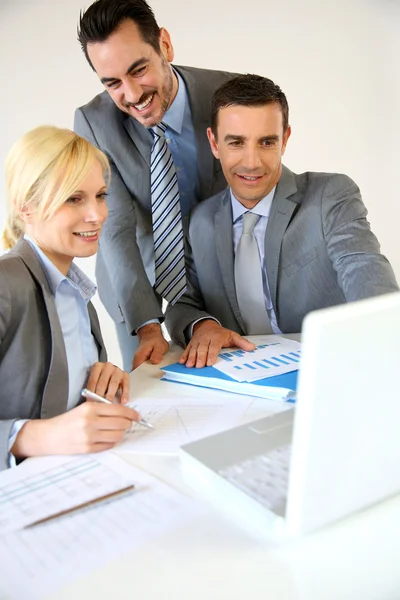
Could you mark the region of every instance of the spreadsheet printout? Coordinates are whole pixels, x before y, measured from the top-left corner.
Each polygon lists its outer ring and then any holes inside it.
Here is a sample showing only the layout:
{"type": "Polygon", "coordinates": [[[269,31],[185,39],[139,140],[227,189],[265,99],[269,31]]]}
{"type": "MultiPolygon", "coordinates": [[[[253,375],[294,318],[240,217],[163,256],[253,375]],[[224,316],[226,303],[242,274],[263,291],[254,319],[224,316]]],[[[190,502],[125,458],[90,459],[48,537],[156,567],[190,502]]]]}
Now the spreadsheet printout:
{"type": "Polygon", "coordinates": [[[102,453],[77,456],[59,456],[43,457],[26,461],[21,465],[0,474],[0,537],[8,532],[22,528],[44,519],[125,489],[134,484],[130,465],[111,453],[102,453]]]}
{"type": "Polygon", "coordinates": [[[0,537],[0,597],[12,600],[35,600],[53,592],[77,578],[148,543],[153,539],[170,533],[203,513],[197,502],[137,468],[129,465],[135,481],[135,489],[125,494],[33,527],[10,533],[0,537]]]}

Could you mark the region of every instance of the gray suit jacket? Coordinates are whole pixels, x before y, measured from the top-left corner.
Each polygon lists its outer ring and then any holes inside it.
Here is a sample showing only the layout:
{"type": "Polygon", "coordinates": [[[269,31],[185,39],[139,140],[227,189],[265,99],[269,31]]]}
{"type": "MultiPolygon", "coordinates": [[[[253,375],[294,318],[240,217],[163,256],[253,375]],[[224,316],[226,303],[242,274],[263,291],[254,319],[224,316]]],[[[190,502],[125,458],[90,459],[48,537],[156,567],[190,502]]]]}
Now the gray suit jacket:
{"type": "MultiPolygon", "coordinates": [[[[68,392],[68,367],[63,337],[56,309],[54,298],[41,265],[30,245],[24,240],[20,240],[14,249],[0,257],[0,470],[7,467],[9,434],[15,419],[28,419],[49,418],[63,413],[67,410],[68,392]]],[[[88,306],[92,331],[99,348],[99,360],[103,362],[107,359],[96,311],[90,302],[88,306]]]]}
{"type": "MultiPolygon", "coordinates": [[[[162,320],[161,303],[154,291],[154,255],[151,210],[150,177],[150,157],[152,142],[151,133],[133,118],[118,109],[107,92],[103,92],[86,105],[76,110],[74,130],[106,153],[110,160],[112,173],[108,196],[109,216],[102,231],[97,258],[96,275],[100,298],[114,321],[119,322],[124,320],[130,334],[146,321],[155,318],[162,320]]],[[[234,74],[216,71],[174,66],[185,82],[189,99],[197,145],[200,191],[200,201],[224,189],[226,184],[219,162],[214,159],[209,146],[206,131],[210,121],[211,101],[214,91],[234,74]]]]}
{"type": "MultiPolygon", "coordinates": [[[[398,290],[393,270],[385,257],[380,254],[380,246],[366,219],[367,212],[355,183],[345,175],[309,172],[297,175],[284,167],[272,204],[265,237],[265,260],[272,301],[280,330],[285,333],[300,333],[303,319],[307,313],[313,310],[398,290]]],[[[230,193],[228,189],[197,206],[192,213],[187,241],[187,266],[189,281],[188,291],[174,306],[167,309],[166,324],[173,340],[185,345],[184,331],[191,322],[203,316],[215,316],[223,326],[246,335],[244,323],[240,313],[235,291],[232,213],[230,193]]]]}

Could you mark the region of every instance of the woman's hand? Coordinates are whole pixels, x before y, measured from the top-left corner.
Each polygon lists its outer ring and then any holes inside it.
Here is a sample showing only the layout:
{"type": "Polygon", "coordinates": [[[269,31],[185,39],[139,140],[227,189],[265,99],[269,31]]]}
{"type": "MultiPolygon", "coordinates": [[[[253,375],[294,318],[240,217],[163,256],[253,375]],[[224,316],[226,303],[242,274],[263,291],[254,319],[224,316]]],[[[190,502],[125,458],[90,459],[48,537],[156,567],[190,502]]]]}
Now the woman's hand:
{"type": "Polygon", "coordinates": [[[32,456],[59,454],[79,454],[96,452],[113,448],[117,443],[121,441],[125,433],[131,426],[133,421],[138,421],[141,417],[135,410],[125,406],[88,401],[64,414],[49,419],[31,420],[24,424],[19,432],[11,450],[12,454],[17,458],[26,458],[32,456]]]}
{"type": "Polygon", "coordinates": [[[107,362],[97,362],[92,366],[86,386],[87,389],[113,402],[119,390],[118,398],[120,399],[121,404],[126,404],[129,399],[129,377],[127,373],[111,363],[107,362]]]}

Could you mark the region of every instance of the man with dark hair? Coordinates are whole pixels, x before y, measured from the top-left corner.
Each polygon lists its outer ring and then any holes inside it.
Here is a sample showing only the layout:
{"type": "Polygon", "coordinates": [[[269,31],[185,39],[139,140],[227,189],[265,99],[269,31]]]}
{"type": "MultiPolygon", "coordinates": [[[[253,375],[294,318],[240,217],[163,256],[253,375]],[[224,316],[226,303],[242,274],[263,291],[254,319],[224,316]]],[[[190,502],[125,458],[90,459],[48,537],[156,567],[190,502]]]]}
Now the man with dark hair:
{"type": "Polygon", "coordinates": [[[220,160],[229,187],[196,207],[191,215],[187,239],[187,291],[174,306],[168,306],[166,317],[167,327],[173,339],[182,345],[188,344],[181,358],[182,363],[198,367],[214,364],[220,348],[236,345],[248,351],[254,347],[241,335],[300,332],[303,318],[313,310],[398,290],[393,270],[384,256],[366,218],[367,212],[355,183],[346,175],[308,172],[297,175],[281,164],[291,130],[288,120],[288,104],[282,90],[270,80],[256,75],[242,75],[228,81],[215,92],[212,103],[212,125],[207,132],[213,155],[220,160]]]}
{"type": "Polygon", "coordinates": [[[107,154],[110,160],[112,173],[108,199],[109,216],[102,233],[97,260],[96,273],[100,298],[116,324],[125,369],[129,370],[147,359],[157,364],[169,347],[161,332],[162,313],[161,299],[174,304],[186,288],[183,240],[189,210],[199,202],[223,189],[226,183],[218,161],[212,156],[207,139],[211,101],[214,91],[233,74],[172,65],[174,50],[167,30],[158,26],[151,9],[144,0],[97,0],[79,17],[78,40],[90,65],[107,90],[76,111],[74,129],[107,154]]]}

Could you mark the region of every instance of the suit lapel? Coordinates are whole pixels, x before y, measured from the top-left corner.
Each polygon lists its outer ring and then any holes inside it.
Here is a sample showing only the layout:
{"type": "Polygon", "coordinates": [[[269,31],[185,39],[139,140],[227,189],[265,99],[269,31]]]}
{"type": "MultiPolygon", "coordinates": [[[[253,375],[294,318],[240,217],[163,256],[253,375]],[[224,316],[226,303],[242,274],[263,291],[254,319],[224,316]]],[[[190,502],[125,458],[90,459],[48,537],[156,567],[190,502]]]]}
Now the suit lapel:
{"type": "MultiPolygon", "coordinates": [[[[188,95],[197,148],[200,186],[201,186],[200,196],[207,199],[211,194],[213,183],[214,173],[221,168],[219,163],[214,157],[211,151],[207,136],[207,128],[210,124],[211,104],[211,94],[207,93],[202,85],[193,76],[189,69],[180,67],[173,65],[182,77],[185,83],[188,95]]],[[[206,78],[204,78],[204,84],[207,84],[206,78]]]]}
{"type": "Polygon", "coordinates": [[[242,318],[237,301],[235,285],[234,268],[233,228],[232,211],[229,187],[223,195],[220,209],[214,214],[214,222],[215,240],[218,259],[223,282],[228,299],[232,310],[242,330],[245,331],[245,325],[242,318]]]}
{"type": "Polygon", "coordinates": [[[137,148],[142,157],[150,169],[150,159],[152,144],[152,137],[151,132],[137,122],[136,122],[134,118],[128,116],[124,121],[124,126],[126,130],[132,141],[137,148]]]}
{"type": "Polygon", "coordinates": [[[99,322],[97,314],[93,305],[90,301],[87,306],[88,308],[92,334],[94,337],[99,349],[99,362],[107,362],[107,355],[102,336],[99,322]]]}
{"type": "Polygon", "coordinates": [[[265,258],[267,270],[267,274],[271,297],[275,313],[278,319],[277,300],[277,287],[281,249],[283,237],[293,215],[299,203],[299,199],[297,193],[297,188],[294,174],[283,165],[281,178],[278,183],[272,204],[267,226],[265,240],[265,258]]]}
{"type": "Polygon", "coordinates": [[[53,295],[50,288],[43,270],[34,252],[29,244],[24,240],[20,240],[13,251],[17,253],[23,261],[41,288],[46,309],[50,325],[51,337],[51,358],[49,371],[44,390],[41,409],[41,418],[50,418],[66,412],[67,408],[69,384],[68,373],[68,366],[64,342],[53,295]]]}

